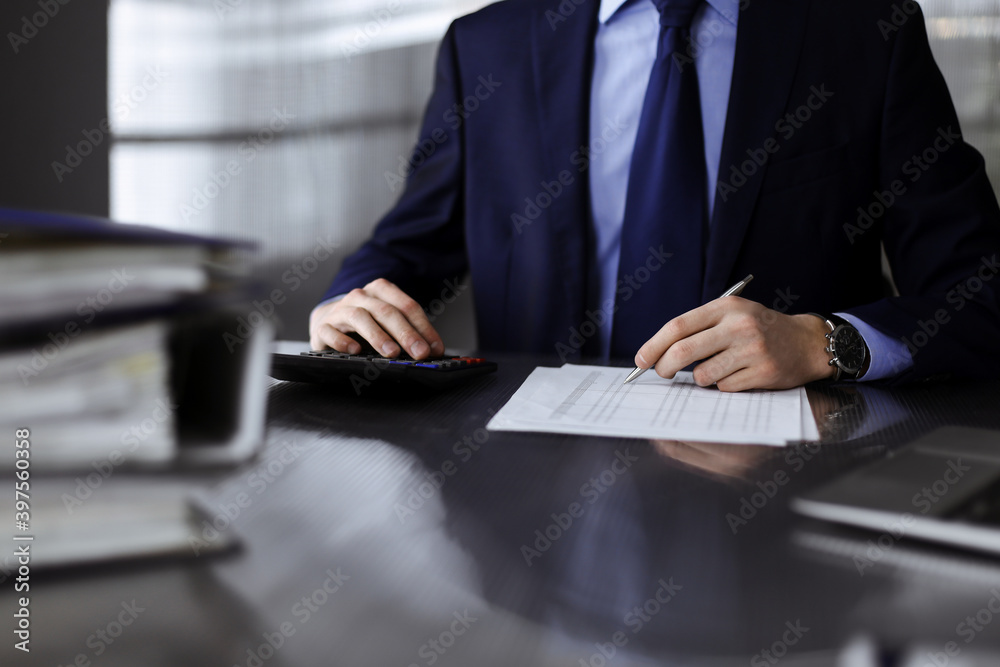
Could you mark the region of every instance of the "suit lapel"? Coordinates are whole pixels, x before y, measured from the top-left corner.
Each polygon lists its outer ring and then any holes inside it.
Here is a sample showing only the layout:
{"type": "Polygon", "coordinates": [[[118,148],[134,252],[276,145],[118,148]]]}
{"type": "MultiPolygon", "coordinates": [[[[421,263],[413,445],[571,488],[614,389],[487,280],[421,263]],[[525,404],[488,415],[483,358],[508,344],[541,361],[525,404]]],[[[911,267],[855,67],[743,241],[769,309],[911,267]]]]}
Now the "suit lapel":
{"type": "Polygon", "coordinates": [[[581,5],[566,1],[557,7],[574,8],[568,15],[560,14],[554,3],[537,3],[532,26],[533,73],[546,180],[554,180],[562,170],[569,169],[574,172],[575,182],[550,210],[547,220],[557,252],[555,271],[556,282],[562,285],[564,303],[570,306],[570,316],[575,322],[582,318],[586,303],[587,285],[587,243],[589,223],[589,191],[587,174],[576,174],[570,163],[571,153],[588,144],[590,95],[597,16],[600,0],[584,0],[581,5]]]}
{"type": "MultiPolygon", "coordinates": [[[[746,151],[761,149],[767,138],[774,136],[776,122],[785,114],[804,39],[804,24],[810,0],[756,0],[740,13],[732,84],[720,162],[719,184],[728,183],[733,164],[738,166],[749,159],[746,151]]],[[[734,192],[716,193],[702,296],[704,302],[713,299],[726,290],[758,197],[764,170],[760,170],[734,192]]]]}

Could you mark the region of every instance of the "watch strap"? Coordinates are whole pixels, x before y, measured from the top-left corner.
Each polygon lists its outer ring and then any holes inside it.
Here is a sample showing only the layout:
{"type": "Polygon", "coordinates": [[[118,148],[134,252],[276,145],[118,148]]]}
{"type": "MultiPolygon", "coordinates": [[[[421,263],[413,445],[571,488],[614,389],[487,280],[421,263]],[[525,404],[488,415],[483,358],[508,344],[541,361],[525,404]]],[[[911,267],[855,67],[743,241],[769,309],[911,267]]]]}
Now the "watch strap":
{"type": "MultiPolygon", "coordinates": [[[[833,320],[833,316],[828,316],[813,312],[807,313],[822,320],[829,327],[829,331],[825,336],[828,341],[831,339],[833,333],[836,329],[838,325],[833,320]]],[[[828,344],[825,348],[826,352],[832,356],[828,362],[830,366],[834,367],[836,372],[833,381],[839,381],[842,374],[842,369],[836,362],[836,358],[828,344]]]]}

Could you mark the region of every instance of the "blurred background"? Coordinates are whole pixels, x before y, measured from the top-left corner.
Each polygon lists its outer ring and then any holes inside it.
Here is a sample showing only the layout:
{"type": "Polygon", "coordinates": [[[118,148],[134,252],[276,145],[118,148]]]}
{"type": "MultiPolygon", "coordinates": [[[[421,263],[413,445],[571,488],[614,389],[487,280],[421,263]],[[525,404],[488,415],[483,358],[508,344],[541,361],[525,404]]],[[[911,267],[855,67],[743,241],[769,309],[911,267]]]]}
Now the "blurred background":
{"type": "MultiPolygon", "coordinates": [[[[0,15],[7,43],[3,47],[7,144],[0,176],[0,205],[91,213],[173,229],[255,240],[259,249],[251,256],[257,277],[282,290],[288,300],[278,308],[280,338],[306,339],[308,312],[324,292],[343,257],[357,247],[400,193],[394,177],[407,158],[431,87],[436,46],[452,19],[489,3],[479,0],[112,0],[106,3],[84,0],[5,0],[0,15]],[[50,10],[34,36],[25,20],[46,8],[50,10]]],[[[967,140],[984,153],[995,188],[1000,182],[1000,0],[921,0],[935,55],[949,82],[967,140]]],[[[435,321],[450,347],[475,347],[469,289],[435,321]]]]}

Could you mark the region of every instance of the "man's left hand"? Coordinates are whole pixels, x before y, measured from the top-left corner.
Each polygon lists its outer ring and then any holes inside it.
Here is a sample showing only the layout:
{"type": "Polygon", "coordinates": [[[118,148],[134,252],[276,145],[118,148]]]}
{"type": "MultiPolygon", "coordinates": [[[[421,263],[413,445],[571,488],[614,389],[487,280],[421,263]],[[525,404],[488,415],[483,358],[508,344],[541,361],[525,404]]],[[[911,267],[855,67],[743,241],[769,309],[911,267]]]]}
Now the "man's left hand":
{"type": "Polygon", "coordinates": [[[731,296],[716,300],[673,319],[641,347],[635,358],[636,367],[649,368],[654,362],[657,375],[672,379],[676,373],[693,363],[701,361],[694,369],[694,381],[701,386],[717,385],[720,390],[734,392],[752,389],[786,389],[834,376],[836,370],[829,365],[830,355],[824,350],[828,328],[821,319],[812,315],[786,315],[739,297],[731,296]]]}

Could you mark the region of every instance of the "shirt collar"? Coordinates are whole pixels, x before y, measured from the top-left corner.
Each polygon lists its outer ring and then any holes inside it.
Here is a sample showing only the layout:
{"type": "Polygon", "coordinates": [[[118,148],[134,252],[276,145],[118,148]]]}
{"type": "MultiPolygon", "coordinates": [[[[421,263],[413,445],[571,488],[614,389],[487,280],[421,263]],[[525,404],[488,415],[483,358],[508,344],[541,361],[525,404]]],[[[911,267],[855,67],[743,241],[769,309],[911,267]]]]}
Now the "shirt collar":
{"type": "MultiPolygon", "coordinates": [[[[599,11],[599,19],[600,23],[605,24],[626,4],[633,4],[637,2],[648,2],[651,0],[601,0],[599,11]]],[[[739,10],[740,0],[706,0],[715,10],[727,20],[736,25],[737,23],[737,14],[739,10]]]]}

